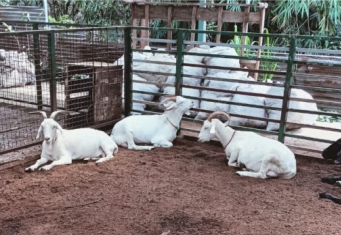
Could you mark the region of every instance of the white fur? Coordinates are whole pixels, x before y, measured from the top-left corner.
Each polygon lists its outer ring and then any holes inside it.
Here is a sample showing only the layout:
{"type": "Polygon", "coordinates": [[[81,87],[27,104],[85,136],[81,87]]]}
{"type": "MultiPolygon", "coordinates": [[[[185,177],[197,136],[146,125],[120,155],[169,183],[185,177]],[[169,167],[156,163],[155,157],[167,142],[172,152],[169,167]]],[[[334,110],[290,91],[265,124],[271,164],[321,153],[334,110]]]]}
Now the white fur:
{"type": "Polygon", "coordinates": [[[162,115],[152,115],[130,116],[125,118],[117,123],[113,128],[111,135],[111,137],[118,145],[126,147],[129,149],[140,150],[150,150],[156,147],[161,147],[168,148],[173,146],[172,141],[176,138],[177,128],[180,124],[180,122],[184,113],[189,114],[189,110],[193,107],[193,102],[180,96],[176,96],[176,102],[167,99],[162,102],[166,109],[162,115]],[[140,143],[153,144],[153,146],[138,146],[134,143],[140,143]]]}
{"type": "Polygon", "coordinates": [[[206,119],[197,139],[201,142],[209,141],[216,136],[224,147],[231,139],[231,142],[230,142],[224,151],[225,151],[229,166],[238,167],[245,164],[245,171],[237,171],[236,173],[241,176],[245,176],[264,179],[278,177],[278,178],[289,179],[293,178],[296,174],[296,161],[295,156],[290,149],[280,142],[275,140],[266,138],[252,132],[246,132],[236,131],[233,137],[234,130],[217,119],[213,119],[210,121],[206,119]]]}
{"type": "Polygon", "coordinates": [[[116,144],[105,132],[89,128],[82,128],[71,130],[65,130],[52,118],[55,112],[52,113],[50,118],[46,118],[46,113],[45,118],[38,129],[37,139],[43,135],[44,139],[42,146],[42,151],[40,159],[33,165],[25,169],[26,172],[35,171],[40,166],[52,160],[52,163],[41,168],[38,170],[49,170],[55,166],[62,165],[71,164],[73,160],[78,160],[82,159],[87,160],[97,160],[96,163],[101,163],[113,158],[113,154],[118,152],[118,147],[116,144]]]}

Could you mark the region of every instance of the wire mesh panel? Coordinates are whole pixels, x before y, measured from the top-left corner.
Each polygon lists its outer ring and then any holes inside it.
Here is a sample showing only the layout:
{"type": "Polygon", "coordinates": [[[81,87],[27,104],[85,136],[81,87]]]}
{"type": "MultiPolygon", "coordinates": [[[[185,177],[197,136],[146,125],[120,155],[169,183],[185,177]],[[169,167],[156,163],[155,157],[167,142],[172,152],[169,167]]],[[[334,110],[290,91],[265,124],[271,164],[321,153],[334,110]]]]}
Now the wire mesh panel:
{"type": "Polygon", "coordinates": [[[12,33],[0,33],[0,110],[1,114],[0,121],[0,153],[38,142],[35,138],[37,130],[42,119],[41,115],[28,114],[28,112],[40,110],[46,111],[48,114],[56,110],[63,110],[74,111],[69,115],[59,117],[59,122],[63,127],[68,129],[91,126],[100,127],[114,124],[122,115],[122,95],[123,70],[122,65],[113,64],[116,60],[123,56],[124,51],[123,40],[123,29],[111,28],[59,30],[51,31],[32,31],[12,33]]]}
{"type": "Polygon", "coordinates": [[[2,35],[0,38],[0,55],[0,114],[0,152],[4,150],[26,145],[35,141],[35,137],[37,126],[42,118],[26,114],[29,112],[36,109],[37,98],[36,95],[36,79],[37,79],[35,71],[34,58],[33,54],[22,50],[30,45],[33,48],[32,34],[9,35],[2,35]],[[27,44],[30,40],[31,44],[27,44]]]}

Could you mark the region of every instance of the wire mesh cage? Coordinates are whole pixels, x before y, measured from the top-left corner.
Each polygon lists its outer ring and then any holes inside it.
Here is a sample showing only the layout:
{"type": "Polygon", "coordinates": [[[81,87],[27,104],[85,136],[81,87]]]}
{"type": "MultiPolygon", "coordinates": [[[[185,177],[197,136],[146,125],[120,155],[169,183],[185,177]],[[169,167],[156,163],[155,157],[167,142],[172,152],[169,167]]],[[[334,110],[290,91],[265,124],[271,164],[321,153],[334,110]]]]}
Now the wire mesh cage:
{"type": "Polygon", "coordinates": [[[111,125],[121,117],[123,72],[122,66],[113,63],[123,56],[124,50],[123,38],[124,30],[112,26],[112,28],[87,28],[17,32],[8,32],[0,33],[0,133],[0,153],[29,145],[37,142],[35,136],[41,121],[41,115],[27,115],[32,111],[42,110],[49,113],[56,110],[63,110],[74,111],[69,115],[60,117],[59,122],[63,127],[69,129],[82,127],[111,125]]]}

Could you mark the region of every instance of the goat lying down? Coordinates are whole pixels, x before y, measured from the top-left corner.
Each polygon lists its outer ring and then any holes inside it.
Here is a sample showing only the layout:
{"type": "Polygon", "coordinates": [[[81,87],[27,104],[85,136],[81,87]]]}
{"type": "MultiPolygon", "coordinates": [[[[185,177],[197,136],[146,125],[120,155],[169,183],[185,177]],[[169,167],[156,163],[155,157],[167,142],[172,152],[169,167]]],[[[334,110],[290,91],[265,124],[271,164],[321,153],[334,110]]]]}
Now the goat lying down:
{"type": "Polygon", "coordinates": [[[323,150],[322,154],[323,158],[329,160],[333,160],[334,162],[334,164],[341,164],[341,138],[337,140],[325,149],[323,150]]]}
{"type": "Polygon", "coordinates": [[[37,139],[43,134],[44,140],[42,146],[42,151],[40,159],[33,165],[25,169],[26,172],[30,172],[35,170],[40,166],[52,160],[52,163],[41,168],[38,170],[49,170],[55,166],[62,165],[71,164],[73,160],[97,160],[96,164],[112,159],[114,156],[113,154],[118,152],[118,148],[115,142],[104,132],[89,128],[82,128],[71,130],[65,130],[54,120],[58,114],[65,111],[56,111],[51,114],[49,119],[44,111],[30,112],[33,113],[40,113],[43,115],[44,119],[38,130],[37,139]]]}
{"type": "Polygon", "coordinates": [[[168,97],[160,103],[166,107],[165,112],[161,115],[151,115],[129,116],[120,121],[114,126],[110,137],[119,145],[129,149],[140,150],[150,150],[156,147],[168,148],[173,146],[172,141],[176,138],[176,134],[179,129],[180,122],[184,113],[189,114],[189,110],[193,107],[194,103],[190,100],[177,95],[176,97],[168,97]],[[135,144],[138,143],[153,144],[153,146],[139,146],[135,144]]]}
{"type": "Polygon", "coordinates": [[[215,118],[218,115],[223,115],[230,119],[229,115],[227,113],[220,111],[213,112],[204,123],[197,140],[201,142],[210,141],[213,137],[217,137],[224,147],[225,152],[228,160],[228,166],[237,167],[245,166],[244,171],[235,172],[241,176],[245,176],[264,179],[269,178],[273,178],[292,179],[296,174],[296,161],[295,156],[292,151],[283,144],[275,140],[269,139],[252,132],[248,132],[236,131],[215,118]]]}

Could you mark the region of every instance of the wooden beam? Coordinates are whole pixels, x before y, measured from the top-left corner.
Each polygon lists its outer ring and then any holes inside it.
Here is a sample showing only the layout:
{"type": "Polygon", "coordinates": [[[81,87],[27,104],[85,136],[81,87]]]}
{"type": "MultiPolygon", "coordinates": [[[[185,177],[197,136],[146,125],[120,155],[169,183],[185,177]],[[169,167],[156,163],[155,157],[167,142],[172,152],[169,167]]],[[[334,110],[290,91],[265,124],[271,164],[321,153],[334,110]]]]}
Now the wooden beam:
{"type": "MultiPolygon", "coordinates": [[[[191,25],[191,30],[195,30],[196,28],[196,22],[197,8],[198,8],[196,5],[195,8],[194,6],[192,10],[191,25]]],[[[191,33],[191,36],[190,41],[195,41],[195,33],[191,33]]]]}
{"type": "MultiPolygon", "coordinates": [[[[196,19],[209,22],[218,22],[218,14],[219,8],[197,8],[196,19]]],[[[180,21],[191,21],[192,17],[192,12],[193,8],[187,7],[173,6],[172,17],[173,15],[173,20],[180,21]]],[[[149,16],[150,20],[167,20],[167,16],[168,6],[154,6],[150,5],[150,9],[149,16]]],[[[222,16],[222,22],[235,23],[244,23],[244,12],[239,12],[223,11],[222,16]]],[[[249,14],[248,23],[257,24],[261,21],[261,18],[259,12],[250,12],[249,14]]],[[[141,5],[136,5],[135,18],[140,19],[145,18],[145,6],[141,5]]]]}
{"type": "MultiPolygon", "coordinates": [[[[149,17],[149,5],[145,5],[144,8],[145,12],[144,16],[145,16],[143,20],[141,20],[141,26],[144,27],[149,27],[150,18],[149,17]]],[[[146,38],[148,39],[149,37],[149,30],[141,30],[141,38],[146,38]]],[[[143,41],[143,43],[141,40],[140,44],[140,48],[142,49],[146,46],[150,44],[149,43],[147,40],[147,42],[143,41]]]]}
{"type": "MultiPolygon", "coordinates": [[[[242,31],[243,33],[247,33],[248,31],[248,16],[250,11],[250,7],[245,7],[244,10],[244,16],[243,27],[242,31]]],[[[246,37],[244,36],[242,36],[242,45],[245,45],[246,39],[245,41],[246,37]]],[[[241,56],[244,56],[244,52],[245,48],[241,48],[241,56]]]]}
{"type": "MultiPolygon", "coordinates": [[[[221,32],[223,22],[222,24],[222,22],[223,6],[219,6],[218,11],[218,15],[217,30],[219,32],[221,32]]],[[[218,33],[216,36],[216,43],[220,43],[221,37],[220,33],[219,35],[218,33]]]]}
{"type": "MultiPolygon", "coordinates": [[[[264,8],[266,7],[262,8],[260,13],[261,15],[261,21],[259,26],[260,28],[259,33],[263,33],[264,32],[264,28],[265,14],[266,8],[264,8]]],[[[259,37],[258,44],[260,46],[262,46],[263,41],[263,37],[259,37]]],[[[261,49],[258,49],[257,56],[257,58],[260,58],[261,56],[261,49]]],[[[257,69],[258,70],[260,65],[260,61],[258,61],[257,60],[255,69],[257,69]]],[[[254,77],[257,82],[258,77],[258,73],[253,74],[255,75],[254,77]]]]}
{"type": "MultiPolygon", "coordinates": [[[[168,28],[172,28],[172,6],[168,6],[167,21],[167,26],[168,28]]],[[[167,31],[167,39],[170,40],[172,39],[172,31],[168,30],[170,31],[167,31]]],[[[170,51],[171,51],[172,44],[171,43],[167,43],[167,50],[170,51]]]]}
{"type": "MultiPolygon", "coordinates": [[[[137,30],[133,30],[132,34],[133,38],[137,38],[137,30]]],[[[137,19],[133,19],[132,25],[133,27],[137,26],[137,19]]],[[[137,43],[137,41],[133,40],[133,49],[136,49],[137,43]]]]}

